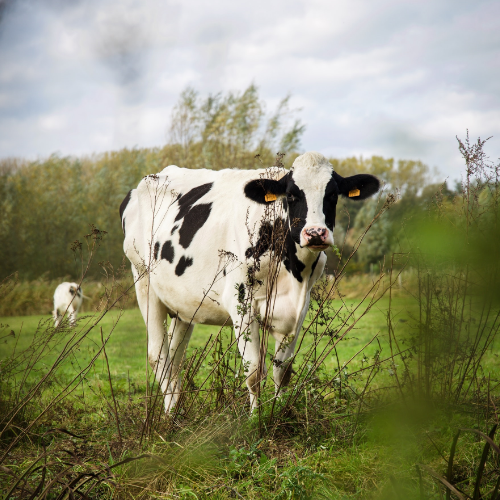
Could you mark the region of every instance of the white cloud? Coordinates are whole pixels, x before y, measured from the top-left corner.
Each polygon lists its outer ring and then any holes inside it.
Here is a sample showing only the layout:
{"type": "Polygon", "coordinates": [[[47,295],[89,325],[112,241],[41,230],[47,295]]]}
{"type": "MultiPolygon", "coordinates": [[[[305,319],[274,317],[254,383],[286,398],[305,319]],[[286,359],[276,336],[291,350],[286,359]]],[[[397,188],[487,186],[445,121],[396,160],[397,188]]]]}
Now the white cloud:
{"type": "MultiPolygon", "coordinates": [[[[367,0],[257,0],[249,4],[225,0],[208,3],[202,0],[169,1],[153,0],[91,0],[69,3],[56,0],[18,0],[0,27],[0,156],[15,155],[33,157],[59,151],[63,154],[77,154],[123,147],[162,145],[165,141],[170,112],[181,90],[190,84],[203,93],[224,90],[242,90],[254,81],[271,109],[289,92],[293,92],[292,107],[302,107],[301,117],[308,127],[303,142],[304,149],[313,149],[337,156],[380,154],[387,156],[419,158],[454,176],[458,159],[455,138],[469,128],[472,136],[500,135],[500,109],[498,51],[500,44],[500,3],[493,1],[408,1],[384,0],[375,3],[367,0]]],[[[489,144],[491,156],[500,156],[500,137],[489,144]]]]}
{"type": "Polygon", "coordinates": [[[55,132],[63,130],[67,125],[66,116],[59,114],[55,115],[43,116],[39,118],[39,124],[42,130],[51,132],[55,130],[55,132]]]}

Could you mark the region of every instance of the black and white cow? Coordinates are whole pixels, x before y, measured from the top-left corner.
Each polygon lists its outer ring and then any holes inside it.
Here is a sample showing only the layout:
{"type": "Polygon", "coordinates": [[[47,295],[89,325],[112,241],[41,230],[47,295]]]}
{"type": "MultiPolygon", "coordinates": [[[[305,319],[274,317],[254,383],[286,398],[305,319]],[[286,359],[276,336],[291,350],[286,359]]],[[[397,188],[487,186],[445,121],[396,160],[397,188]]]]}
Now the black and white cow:
{"type": "Polygon", "coordinates": [[[335,172],[325,157],[315,151],[298,156],[289,172],[282,172],[281,178],[268,178],[265,170],[191,170],[168,165],[159,175],[146,176],[125,198],[120,207],[122,226],[125,235],[124,250],[132,264],[138,302],[148,329],[148,356],[164,393],[166,412],[174,405],[180,392],[180,373],[186,349],[195,324],[223,325],[233,324],[238,342],[238,347],[245,363],[251,408],[255,409],[257,389],[266,364],[260,359],[259,324],[256,318],[263,318],[266,313],[266,291],[270,274],[270,234],[279,224],[286,229],[285,245],[279,256],[282,263],[276,275],[270,331],[276,342],[275,364],[273,368],[274,382],[277,389],[287,385],[291,374],[291,364],[280,363],[293,355],[297,339],[308,308],[311,288],[323,271],[326,260],[324,250],[334,243],[332,234],[335,225],[336,207],[339,195],[349,196],[354,200],[363,200],[379,191],[379,180],[374,176],[362,174],[344,178],[335,172]],[[168,314],[172,318],[167,339],[164,338],[164,324],[168,314]],[[241,303],[251,292],[251,305],[242,312],[241,303]],[[249,275],[256,286],[249,291],[249,275]],[[274,214],[269,221],[270,208],[274,214]]]}

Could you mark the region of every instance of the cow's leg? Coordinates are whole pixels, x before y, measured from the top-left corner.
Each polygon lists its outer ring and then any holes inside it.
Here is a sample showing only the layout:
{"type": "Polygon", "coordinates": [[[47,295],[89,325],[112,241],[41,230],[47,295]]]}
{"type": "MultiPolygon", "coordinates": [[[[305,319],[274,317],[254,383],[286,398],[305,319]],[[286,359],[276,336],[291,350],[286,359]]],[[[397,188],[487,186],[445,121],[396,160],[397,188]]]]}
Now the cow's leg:
{"type": "Polygon", "coordinates": [[[169,412],[177,402],[181,392],[181,384],[182,380],[181,373],[182,367],[185,357],[186,350],[194,327],[194,325],[187,322],[182,321],[178,318],[172,318],[168,333],[169,343],[169,352],[170,364],[167,368],[166,377],[169,383],[169,390],[165,397],[165,410],[169,412]]]}
{"type": "Polygon", "coordinates": [[[293,372],[292,365],[292,357],[294,353],[298,337],[298,334],[286,336],[284,335],[273,334],[276,341],[275,353],[273,367],[273,375],[276,395],[285,391],[288,385],[293,372]]]}
{"type": "Polygon", "coordinates": [[[72,304],[70,304],[67,309],[68,315],[69,323],[71,327],[74,327],[76,322],[76,312],[72,304]]]}
{"type": "Polygon", "coordinates": [[[148,331],[148,360],[164,395],[169,394],[169,382],[166,376],[169,363],[168,340],[165,334],[164,323],[167,319],[167,311],[165,306],[160,300],[150,285],[148,295],[148,284],[147,275],[138,280],[138,273],[132,265],[135,282],[136,293],[139,306],[148,331]]]}
{"type": "Polygon", "coordinates": [[[280,334],[273,331],[272,334],[276,341],[275,348],[275,361],[273,364],[273,376],[275,384],[276,395],[285,391],[290,381],[293,372],[292,361],[300,331],[308,310],[310,299],[310,293],[307,291],[305,303],[298,320],[295,331],[287,335],[280,334]]]}
{"type": "Polygon", "coordinates": [[[241,315],[236,322],[233,320],[239,351],[242,357],[246,376],[246,382],[250,395],[250,404],[252,413],[259,403],[257,399],[261,380],[264,380],[267,374],[267,368],[265,364],[265,358],[260,361],[260,348],[259,325],[257,321],[253,321],[250,325],[246,324],[241,328],[241,315]]]}
{"type": "Polygon", "coordinates": [[[248,295],[248,290],[244,284],[247,278],[246,275],[234,275],[232,283],[228,280],[223,294],[221,298],[226,309],[230,314],[239,351],[241,355],[246,378],[246,384],[249,389],[251,412],[257,407],[260,382],[266,378],[267,370],[265,363],[265,352],[261,361],[260,356],[260,347],[259,324],[257,320],[253,317],[256,310],[256,305],[248,295]]]}
{"type": "Polygon", "coordinates": [[[60,314],[58,309],[54,309],[53,314],[54,324],[55,322],[54,327],[56,328],[58,327],[62,319],[62,317],[60,314]]]}

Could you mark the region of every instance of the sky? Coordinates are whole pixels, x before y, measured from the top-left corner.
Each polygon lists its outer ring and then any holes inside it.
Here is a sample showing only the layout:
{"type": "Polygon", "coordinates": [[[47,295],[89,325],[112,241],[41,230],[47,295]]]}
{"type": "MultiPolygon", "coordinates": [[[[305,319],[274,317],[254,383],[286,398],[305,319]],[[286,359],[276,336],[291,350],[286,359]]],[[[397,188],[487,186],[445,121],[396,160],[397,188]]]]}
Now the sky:
{"type": "Polygon", "coordinates": [[[459,178],[464,166],[457,148],[456,136],[464,138],[468,129],[472,139],[493,136],[485,148],[493,161],[500,157],[500,1],[456,0],[255,0],[248,2],[213,0],[0,0],[0,159],[14,156],[40,160],[52,154],[79,155],[124,148],[162,146],[167,142],[171,111],[183,89],[191,85],[203,96],[221,91],[242,91],[254,82],[270,113],[288,93],[292,94],[291,104],[307,127],[302,139],[301,151],[315,150],[332,157],[381,155],[386,157],[421,160],[440,171],[442,177],[459,178]]]}

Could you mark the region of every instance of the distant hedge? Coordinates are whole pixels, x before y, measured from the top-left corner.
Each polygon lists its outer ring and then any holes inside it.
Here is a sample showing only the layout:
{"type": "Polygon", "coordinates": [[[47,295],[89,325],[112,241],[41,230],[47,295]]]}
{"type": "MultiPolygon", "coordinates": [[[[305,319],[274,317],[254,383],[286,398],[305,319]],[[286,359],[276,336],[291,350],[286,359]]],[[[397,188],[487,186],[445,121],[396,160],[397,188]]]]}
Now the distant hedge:
{"type": "MultiPolygon", "coordinates": [[[[269,114],[254,85],[250,85],[244,92],[210,95],[204,99],[193,89],[185,89],[172,113],[169,144],[161,148],[123,150],[81,157],[64,157],[53,155],[46,159],[33,162],[16,159],[0,159],[0,280],[16,272],[21,280],[35,280],[43,276],[47,281],[67,276],[76,281],[82,277],[82,261],[86,265],[89,255],[86,237],[93,227],[106,232],[94,254],[86,279],[98,281],[123,266],[129,268],[122,251],[123,236],[118,213],[120,203],[130,189],[135,188],[143,176],[160,171],[170,164],[192,169],[205,168],[216,170],[224,168],[252,169],[273,166],[277,150],[285,154],[285,167],[290,167],[296,156],[305,127],[289,108],[289,96],[282,99],[275,111],[269,114]],[[71,250],[77,241],[82,243],[82,255],[71,250]]],[[[343,176],[364,172],[376,174],[390,190],[399,192],[401,199],[370,231],[355,259],[355,266],[358,271],[368,270],[392,250],[401,250],[401,223],[426,206],[437,189],[426,165],[419,161],[387,159],[375,156],[371,158],[330,159],[334,169],[343,176]]],[[[363,203],[342,199],[337,209],[336,243],[340,246],[345,243],[348,248],[371,220],[379,204],[384,202],[384,195],[363,203]]],[[[455,193],[441,188],[441,195],[453,197],[455,193]]]]}
{"type": "MultiPolygon", "coordinates": [[[[108,269],[117,269],[124,265],[129,268],[122,249],[123,237],[119,216],[119,206],[128,191],[136,186],[143,176],[160,171],[169,164],[183,165],[179,156],[180,146],[170,145],[163,148],[125,150],[80,158],[52,156],[44,161],[27,162],[0,160],[0,280],[16,271],[23,280],[36,280],[42,276],[50,280],[66,276],[76,281],[82,274],[82,262],[78,253],[71,250],[72,244],[77,240],[83,243],[83,262],[89,258],[85,236],[90,233],[92,225],[106,232],[96,251],[86,279],[101,280],[105,274],[100,263],[109,263],[108,269]]],[[[402,194],[401,199],[369,233],[357,257],[358,270],[368,269],[370,263],[377,263],[395,244],[402,220],[423,209],[437,188],[430,184],[427,167],[420,162],[402,161],[396,163],[391,159],[373,157],[369,159],[354,158],[330,160],[334,167],[342,176],[360,172],[369,172],[379,176],[391,189],[398,187],[402,194]]],[[[362,203],[345,200],[338,204],[336,240],[340,246],[344,239],[346,227],[350,230],[345,243],[351,244],[370,220],[380,202],[375,198],[362,203]]],[[[262,167],[261,159],[245,163],[248,168],[262,167]]],[[[288,167],[297,154],[290,153],[285,159],[288,167]]],[[[272,155],[267,154],[269,167],[273,163],[272,155]]]]}

